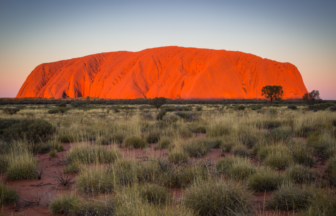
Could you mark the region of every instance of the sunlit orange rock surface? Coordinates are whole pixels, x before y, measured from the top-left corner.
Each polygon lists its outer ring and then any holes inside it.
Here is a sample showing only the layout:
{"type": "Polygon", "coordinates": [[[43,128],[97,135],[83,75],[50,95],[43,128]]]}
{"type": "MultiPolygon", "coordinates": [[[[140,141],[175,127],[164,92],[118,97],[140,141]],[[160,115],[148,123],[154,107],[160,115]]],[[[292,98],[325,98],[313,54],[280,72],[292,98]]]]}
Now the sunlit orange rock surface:
{"type": "Polygon", "coordinates": [[[68,97],[72,98],[89,96],[102,98],[121,99],[148,98],[159,97],[189,99],[249,98],[261,98],[261,87],[268,85],[282,85],[284,92],[284,98],[301,98],[303,94],[307,92],[300,73],[296,67],[289,63],[281,63],[242,52],[193,48],[173,47],[161,47],[135,52],[129,52],[123,51],[97,54],[73,59],[41,64],[34,69],[28,77],[17,95],[18,98],[23,97],[63,98],[68,97]]]}

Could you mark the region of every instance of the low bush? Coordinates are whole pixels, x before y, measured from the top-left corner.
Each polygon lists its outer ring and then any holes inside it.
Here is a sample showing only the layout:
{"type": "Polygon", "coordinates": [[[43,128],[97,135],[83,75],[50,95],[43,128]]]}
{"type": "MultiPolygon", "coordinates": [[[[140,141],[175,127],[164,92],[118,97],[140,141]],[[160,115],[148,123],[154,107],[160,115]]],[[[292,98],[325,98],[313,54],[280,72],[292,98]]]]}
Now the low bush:
{"type": "Polygon", "coordinates": [[[246,107],[241,105],[237,107],[237,109],[242,111],[245,110],[246,107]]]}
{"type": "Polygon", "coordinates": [[[279,127],[274,129],[269,133],[265,133],[265,138],[270,141],[273,142],[287,141],[293,136],[292,133],[292,129],[289,127],[279,127]]]}
{"type": "Polygon", "coordinates": [[[216,168],[217,172],[224,174],[227,174],[232,166],[235,160],[235,157],[226,157],[228,158],[219,159],[216,163],[216,168]]]}
{"type": "Polygon", "coordinates": [[[113,216],[115,212],[115,205],[113,201],[113,200],[108,198],[108,200],[89,200],[81,202],[81,204],[76,208],[75,209],[73,214],[79,216],[113,216]]]}
{"type": "Polygon", "coordinates": [[[308,167],[312,167],[314,163],[315,162],[313,157],[311,148],[309,148],[306,144],[301,142],[296,142],[298,143],[292,143],[292,145],[290,147],[291,152],[293,156],[294,162],[298,164],[304,165],[308,167]]]}
{"type": "Polygon", "coordinates": [[[186,121],[191,121],[198,120],[198,115],[197,117],[196,113],[191,112],[180,111],[173,113],[186,121]]]}
{"type": "Polygon", "coordinates": [[[258,122],[257,121],[256,125],[259,129],[263,128],[261,129],[273,129],[281,126],[282,124],[282,122],[277,120],[266,120],[268,121],[258,122]]]}
{"type": "Polygon", "coordinates": [[[206,133],[206,127],[204,125],[198,124],[190,124],[189,126],[188,124],[188,129],[193,133],[206,133]]]}
{"type": "Polygon", "coordinates": [[[289,104],[288,109],[294,110],[297,110],[297,106],[295,105],[290,105],[289,104]]]}
{"type": "Polygon", "coordinates": [[[289,211],[294,210],[300,210],[305,209],[309,207],[310,201],[312,194],[308,189],[304,188],[300,188],[300,187],[289,184],[283,184],[279,189],[272,194],[272,197],[267,204],[268,207],[275,210],[285,210],[289,211]]]}
{"type": "Polygon", "coordinates": [[[107,145],[111,144],[111,138],[107,135],[102,135],[97,138],[95,143],[99,145],[107,145]]]}
{"type": "Polygon", "coordinates": [[[236,141],[235,140],[223,138],[222,141],[221,145],[220,146],[221,151],[226,152],[230,152],[233,147],[234,146],[236,145],[236,141]]]}
{"type": "Polygon", "coordinates": [[[316,131],[316,129],[314,127],[310,126],[303,126],[297,130],[296,129],[296,133],[295,131],[296,135],[303,137],[308,137],[311,133],[316,131]]]}
{"type": "Polygon", "coordinates": [[[71,148],[68,154],[66,159],[69,164],[78,162],[83,164],[102,163],[111,163],[118,159],[119,158],[121,158],[121,154],[119,150],[116,148],[112,148],[106,149],[102,147],[98,146],[93,146],[83,145],[81,146],[76,146],[71,148]]]}
{"type": "Polygon", "coordinates": [[[11,115],[15,114],[21,110],[17,108],[4,108],[3,111],[3,113],[11,115]]]}
{"type": "Polygon", "coordinates": [[[7,128],[4,131],[4,136],[8,139],[21,140],[25,139],[26,141],[36,143],[47,140],[54,134],[56,130],[54,126],[50,123],[44,120],[40,119],[23,119],[11,125],[7,128]]]}
{"type": "Polygon", "coordinates": [[[123,142],[123,147],[132,148],[143,148],[147,147],[147,142],[143,139],[140,137],[135,136],[131,136],[126,138],[125,139],[123,142]]]}
{"type": "Polygon", "coordinates": [[[169,191],[167,188],[154,184],[146,184],[140,187],[140,194],[141,198],[149,202],[150,203],[157,205],[162,205],[167,204],[170,200],[170,196],[169,191]]]}
{"type": "Polygon", "coordinates": [[[299,184],[312,182],[315,181],[317,173],[312,171],[305,167],[301,165],[294,165],[290,167],[289,168],[287,171],[287,177],[295,183],[299,184]]]}
{"type": "Polygon", "coordinates": [[[146,161],[138,164],[137,171],[137,178],[138,182],[143,183],[156,183],[161,182],[163,177],[168,170],[169,170],[169,166],[164,162],[160,160],[152,160],[150,161],[146,161]]]}
{"type": "Polygon", "coordinates": [[[187,207],[197,212],[199,216],[218,215],[247,215],[252,214],[252,198],[250,193],[243,185],[236,183],[232,182],[216,181],[203,181],[201,182],[196,182],[190,187],[186,189],[184,199],[183,197],[182,203],[187,207]]]}
{"type": "Polygon", "coordinates": [[[79,192],[86,193],[98,194],[101,193],[109,193],[113,191],[115,186],[114,185],[114,179],[110,177],[110,176],[107,171],[100,167],[93,167],[95,168],[91,168],[83,170],[82,170],[76,180],[76,187],[79,192]]]}
{"type": "Polygon", "coordinates": [[[250,149],[253,148],[258,141],[259,139],[255,135],[245,134],[244,135],[240,135],[238,138],[238,140],[248,148],[250,149]]]}
{"type": "Polygon", "coordinates": [[[65,195],[60,195],[53,199],[50,205],[49,206],[51,213],[56,214],[70,214],[75,212],[81,204],[82,201],[80,200],[79,196],[78,196],[74,194],[63,194],[65,195]]]}
{"type": "Polygon", "coordinates": [[[171,144],[171,139],[167,137],[164,137],[160,139],[157,146],[157,149],[167,149],[171,144]]]}
{"type": "Polygon", "coordinates": [[[10,187],[5,185],[1,180],[0,182],[0,205],[12,203],[15,203],[18,199],[19,197],[16,191],[10,187]]]}
{"type": "Polygon", "coordinates": [[[216,125],[211,127],[207,130],[206,137],[218,137],[226,135],[229,135],[230,134],[232,129],[229,127],[225,125],[216,125]]]}
{"type": "Polygon", "coordinates": [[[312,191],[312,195],[309,208],[305,211],[300,212],[298,215],[301,216],[327,216],[336,215],[336,195],[332,193],[329,189],[315,189],[312,191]]]}
{"type": "Polygon", "coordinates": [[[170,115],[166,115],[161,119],[164,121],[168,124],[171,124],[177,122],[180,118],[180,117],[174,114],[168,114],[170,115]]]}
{"type": "Polygon", "coordinates": [[[75,139],[73,135],[69,133],[62,133],[64,134],[60,134],[58,137],[58,140],[62,143],[70,143],[75,142],[75,139]]]}
{"type": "Polygon", "coordinates": [[[157,143],[160,139],[160,138],[161,135],[159,131],[153,131],[149,133],[146,138],[147,143],[157,143]]]}
{"type": "Polygon", "coordinates": [[[63,114],[69,110],[68,108],[61,107],[57,107],[59,108],[56,108],[48,110],[48,114],[63,114]]]}
{"type": "Polygon", "coordinates": [[[283,177],[276,172],[272,170],[265,168],[264,169],[260,169],[255,173],[248,178],[248,182],[247,184],[249,189],[260,192],[277,190],[283,181],[283,177]]]}

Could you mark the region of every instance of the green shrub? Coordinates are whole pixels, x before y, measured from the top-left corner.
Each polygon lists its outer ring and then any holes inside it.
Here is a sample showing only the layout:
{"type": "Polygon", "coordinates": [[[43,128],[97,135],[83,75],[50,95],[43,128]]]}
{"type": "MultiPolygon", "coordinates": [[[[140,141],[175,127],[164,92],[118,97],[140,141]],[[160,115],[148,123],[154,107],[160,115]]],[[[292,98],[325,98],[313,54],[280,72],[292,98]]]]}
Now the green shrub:
{"type": "Polygon", "coordinates": [[[189,126],[188,124],[188,129],[193,133],[206,133],[206,127],[204,125],[196,124],[190,124],[189,126]]]}
{"type": "Polygon", "coordinates": [[[158,149],[167,149],[171,144],[171,139],[167,137],[164,137],[160,139],[157,146],[158,149]]]}
{"type": "Polygon", "coordinates": [[[265,136],[265,138],[271,141],[276,142],[285,141],[289,140],[292,136],[292,129],[289,127],[281,127],[273,129],[270,133],[266,133],[265,136]]]}
{"type": "Polygon", "coordinates": [[[239,105],[237,109],[242,111],[245,110],[246,107],[241,105],[240,106],[239,105]]]}
{"type": "Polygon", "coordinates": [[[79,175],[76,180],[76,188],[77,188],[79,192],[86,193],[98,194],[101,193],[109,193],[113,191],[115,186],[114,185],[114,179],[110,177],[110,175],[104,169],[95,167],[96,168],[91,168],[81,171],[79,175]]]}
{"type": "Polygon", "coordinates": [[[48,109],[48,114],[60,114],[58,113],[63,114],[69,110],[68,108],[60,107],[56,108],[53,109],[49,110],[48,109]]]}
{"type": "Polygon", "coordinates": [[[288,178],[292,180],[293,182],[298,184],[311,182],[315,181],[316,177],[316,173],[301,165],[294,165],[288,168],[287,173],[288,178]]]}
{"type": "Polygon", "coordinates": [[[111,163],[118,159],[119,158],[121,158],[121,154],[119,150],[116,148],[112,148],[106,149],[102,147],[98,146],[94,146],[92,147],[87,145],[83,145],[81,146],[76,146],[70,149],[66,159],[69,164],[76,162],[82,163],[82,164],[103,163],[111,163]]]}
{"type": "Polygon", "coordinates": [[[174,149],[169,153],[168,158],[169,162],[176,164],[178,164],[182,162],[186,162],[187,161],[189,156],[188,155],[184,150],[178,150],[174,149]]]}
{"type": "Polygon", "coordinates": [[[197,107],[196,108],[197,111],[202,111],[202,108],[204,107],[199,106],[197,107]]]}
{"type": "Polygon", "coordinates": [[[292,153],[294,160],[295,163],[307,166],[308,167],[312,167],[314,163],[314,157],[313,159],[311,148],[307,148],[309,147],[303,143],[297,142],[299,143],[293,143],[290,149],[292,153]]]}
{"type": "Polygon", "coordinates": [[[3,111],[3,113],[11,115],[15,114],[21,110],[17,108],[4,108],[3,111]]]}
{"type": "Polygon", "coordinates": [[[107,145],[111,144],[111,138],[107,135],[102,135],[97,138],[95,143],[99,145],[107,145]]]}
{"type": "Polygon", "coordinates": [[[131,137],[127,137],[123,142],[123,146],[129,148],[143,148],[147,147],[147,142],[143,139],[141,137],[133,136],[129,136],[131,137]]]}
{"type": "Polygon", "coordinates": [[[168,114],[170,115],[166,115],[162,118],[163,122],[164,120],[166,124],[171,124],[177,122],[180,118],[180,117],[174,114],[168,114]]]}
{"type": "Polygon", "coordinates": [[[191,121],[198,120],[198,115],[197,117],[196,113],[191,112],[180,111],[173,113],[186,121],[191,121]]]}
{"type": "Polygon", "coordinates": [[[305,209],[309,207],[311,196],[312,198],[312,193],[308,190],[304,188],[302,190],[300,187],[289,184],[283,184],[279,189],[272,194],[272,197],[267,204],[268,207],[275,210],[285,210],[289,211],[294,210],[298,210],[305,209]]]}
{"type": "Polygon", "coordinates": [[[77,195],[73,194],[63,194],[65,195],[60,195],[55,198],[54,199],[49,206],[50,210],[53,214],[69,214],[75,212],[76,209],[80,206],[82,201],[80,199],[77,195]]]}
{"type": "Polygon", "coordinates": [[[317,130],[313,127],[309,126],[303,126],[297,130],[296,133],[299,136],[304,137],[308,137],[311,133],[316,131],[317,130]]]}
{"type": "Polygon", "coordinates": [[[47,140],[49,138],[54,134],[56,130],[54,126],[48,122],[44,120],[40,119],[23,119],[18,122],[13,124],[9,127],[4,130],[4,136],[8,139],[12,139],[16,140],[25,139],[26,141],[36,143],[47,140]]]}
{"type": "Polygon", "coordinates": [[[281,184],[284,178],[274,171],[269,169],[260,169],[255,173],[248,178],[248,188],[255,191],[260,191],[260,192],[277,190],[278,188],[281,184]]]}
{"type": "Polygon", "coordinates": [[[19,197],[16,191],[10,187],[5,185],[1,180],[0,182],[0,205],[12,203],[15,203],[18,199],[19,197]]]}
{"type": "Polygon", "coordinates": [[[240,184],[232,182],[214,181],[205,181],[194,184],[190,187],[185,190],[185,196],[182,201],[185,206],[197,212],[199,216],[218,215],[216,216],[225,215],[247,215],[252,214],[253,209],[252,206],[252,198],[250,192],[248,192],[246,188],[240,184]]]}
{"type": "Polygon", "coordinates": [[[231,128],[227,126],[223,125],[217,125],[213,126],[207,130],[206,137],[217,137],[230,134],[231,132],[231,128]]]}
{"type": "Polygon", "coordinates": [[[246,146],[241,144],[237,144],[239,145],[233,146],[231,152],[236,156],[247,157],[251,154],[250,153],[246,146]]]}
{"type": "Polygon", "coordinates": [[[138,164],[137,171],[137,176],[138,182],[143,183],[141,182],[150,183],[156,183],[161,181],[164,174],[165,173],[168,171],[169,167],[167,164],[159,160],[152,160],[150,161],[146,161],[138,164]]]}
{"type": "Polygon", "coordinates": [[[230,152],[232,148],[232,147],[236,145],[236,141],[234,141],[231,139],[224,139],[226,138],[222,139],[222,142],[220,146],[221,151],[226,152],[230,152]]]}
{"type": "Polygon", "coordinates": [[[146,184],[142,186],[140,190],[140,195],[142,198],[143,199],[153,204],[158,205],[167,204],[165,203],[169,202],[170,198],[169,190],[167,188],[154,184],[146,184]]]}
{"type": "Polygon", "coordinates": [[[301,216],[327,216],[336,215],[336,196],[328,189],[316,189],[312,191],[312,195],[309,208],[305,211],[300,212],[298,215],[301,216]]]}
{"type": "Polygon", "coordinates": [[[147,143],[156,143],[160,140],[160,136],[161,136],[159,131],[153,131],[149,133],[146,138],[147,143]]]}

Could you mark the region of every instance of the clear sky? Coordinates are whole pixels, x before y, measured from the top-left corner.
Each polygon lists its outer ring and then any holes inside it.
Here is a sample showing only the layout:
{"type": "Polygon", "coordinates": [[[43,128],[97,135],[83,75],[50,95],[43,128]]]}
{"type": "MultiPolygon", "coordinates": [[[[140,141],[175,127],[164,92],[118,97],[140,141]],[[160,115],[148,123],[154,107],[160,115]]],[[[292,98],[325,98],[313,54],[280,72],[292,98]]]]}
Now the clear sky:
{"type": "Polygon", "coordinates": [[[0,0],[0,97],[15,97],[21,86],[31,71],[39,64],[83,56],[96,53],[124,50],[131,51],[138,51],[148,48],[174,45],[178,46],[232,50],[255,54],[262,57],[282,62],[289,62],[298,67],[308,91],[319,90],[322,99],[336,99],[336,1],[300,0],[283,0],[279,1],[263,0],[200,1],[192,0],[188,1],[182,0],[124,1],[64,0],[51,1],[17,0],[0,0]]]}

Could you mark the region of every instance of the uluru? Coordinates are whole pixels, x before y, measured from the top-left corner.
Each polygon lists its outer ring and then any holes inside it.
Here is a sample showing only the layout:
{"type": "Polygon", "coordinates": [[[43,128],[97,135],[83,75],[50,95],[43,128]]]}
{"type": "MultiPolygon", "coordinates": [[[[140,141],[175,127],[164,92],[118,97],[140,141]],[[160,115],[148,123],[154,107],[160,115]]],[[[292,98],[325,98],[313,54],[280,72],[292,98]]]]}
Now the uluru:
{"type": "Polygon", "coordinates": [[[261,98],[261,88],[267,85],[279,85],[283,87],[284,99],[290,99],[301,98],[307,91],[301,75],[297,68],[291,63],[282,63],[259,57],[255,55],[236,51],[231,51],[170,46],[148,49],[137,52],[122,51],[96,54],[83,57],[49,63],[44,63],[36,67],[29,75],[16,96],[18,98],[26,97],[59,98],[93,97],[113,99],[129,99],[162,97],[174,99],[244,99],[261,98]]]}

